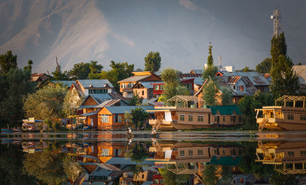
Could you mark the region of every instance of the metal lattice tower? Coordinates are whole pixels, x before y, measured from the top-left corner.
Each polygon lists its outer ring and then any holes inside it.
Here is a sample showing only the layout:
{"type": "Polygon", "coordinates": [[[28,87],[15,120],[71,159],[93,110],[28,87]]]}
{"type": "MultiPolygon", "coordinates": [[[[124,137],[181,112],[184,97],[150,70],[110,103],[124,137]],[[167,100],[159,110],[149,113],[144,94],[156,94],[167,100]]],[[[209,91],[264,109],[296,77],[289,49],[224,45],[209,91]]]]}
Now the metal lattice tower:
{"type": "Polygon", "coordinates": [[[219,70],[221,71],[223,69],[222,64],[222,56],[220,55],[218,56],[219,64],[219,70]]]}
{"type": "Polygon", "coordinates": [[[278,36],[280,33],[280,31],[282,27],[281,17],[281,13],[279,9],[278,8],[278,3],[277,1],[276,8],[277,9],[273,10],[273,16],[272,14],[270,18],[273,20],[273,35],[278,36]]]}

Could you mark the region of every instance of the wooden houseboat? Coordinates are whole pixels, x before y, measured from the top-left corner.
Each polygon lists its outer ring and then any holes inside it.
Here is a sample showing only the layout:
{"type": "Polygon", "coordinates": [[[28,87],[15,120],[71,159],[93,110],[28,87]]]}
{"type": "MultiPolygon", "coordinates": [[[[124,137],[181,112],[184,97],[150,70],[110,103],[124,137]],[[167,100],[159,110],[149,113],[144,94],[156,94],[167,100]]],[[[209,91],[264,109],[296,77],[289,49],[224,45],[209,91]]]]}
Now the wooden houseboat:
{"type": "Polygon", "coordinates": [[[167,130],[174,129],[187,129],[208,128],[222,126],[236,126],[240,124],[239,116],[241,113],[236,105],[208,107],[206,106],[199,107],[199,105],[203,105],[205,101],[201,98],[194,96],[181,95],[177,95],[167,100],[166,107],[156,107],[152,110],[147,110],[147,112],[154,112],[154,116],[149,118],[149,123],[154,130],[163,129],[167,130]]]}
{"type": "Polygon", "coordinates": [[[306,130],[306,110],[305,106],[306,96],[291,96],[285,95],[275,100],[275,106],[263,106],[262,109],[254,109],[257,113],[256,116],[257,122],[259,125],[259,131],[261,131],[265,128],[272,130],[282,130],[297,131],[306,130]],[[276,105],[283,101],[282,106],[276,105]]]}

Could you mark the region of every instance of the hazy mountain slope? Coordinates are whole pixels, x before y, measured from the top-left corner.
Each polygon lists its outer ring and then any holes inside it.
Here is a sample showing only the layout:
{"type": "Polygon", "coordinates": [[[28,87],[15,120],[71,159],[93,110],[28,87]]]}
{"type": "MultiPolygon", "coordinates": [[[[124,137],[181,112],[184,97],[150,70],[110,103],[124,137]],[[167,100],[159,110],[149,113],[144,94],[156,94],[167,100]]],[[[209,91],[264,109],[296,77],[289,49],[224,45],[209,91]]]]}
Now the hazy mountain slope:
{"type": "MultiPolygon", "coordinates": [[[[144,68],[144,57],[150,51],[160,51],[162,59],[162,68],[171,66],[186,72],[193,68],[202,68],[207,59],[208,45],[212,41],[215,62],[218,63],[217,58],[221,53],[223,60],[223,65],[235,65],[237,69],[246,66],[253,68],[265,58],[269,57],[270,43],[272,32],[272,22],[269,18],[275,6],[275,2],[271,0],[261,1],[229,0],[203,1],[175,0],[164,1],[154,0],[150,1],[136,0],[123,1],[119,0],[106,1],[60,0],[45,1],[37,0],[16,0],[12,1],[0,0],[0,53],[4,53],[9,49],[18,55],[18,62],[22,67],[31,58],[34,62],[34,70],[38,72],[54,71],[56,55],[63,70],[70,70],[75,63],[97,60],[106,68],[111,60],[125,62],[134,63],[136,68],[144,68]]],[[[306,2],[300,0],[296,1],[282,0],[280,4],[283,20],[283,29],[286,34],[289,55],[295,63],[301,62],[305,63],[305,34],[306,28],[303,21],[306,16],[305,8],[306,2]]]]}

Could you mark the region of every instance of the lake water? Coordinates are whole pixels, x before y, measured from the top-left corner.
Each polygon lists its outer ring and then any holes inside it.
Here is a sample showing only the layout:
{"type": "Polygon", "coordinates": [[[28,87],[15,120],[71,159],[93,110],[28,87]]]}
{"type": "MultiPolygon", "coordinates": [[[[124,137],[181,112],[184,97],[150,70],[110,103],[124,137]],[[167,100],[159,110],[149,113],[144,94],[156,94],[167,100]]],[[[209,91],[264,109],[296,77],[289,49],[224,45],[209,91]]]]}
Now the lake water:
{"type": "Polygon", "coordinates": [[[100,132],[43,133],[1,133],[0,166],[0,184],[81,184],[85,185],[94,184],[120,185],[181,184],[191,185],[200,184],[237,184],[241,185],[272,184],[306,184],[306,132],[273,132],[225,131],[189,132],[161,132],[153,136],[148,132],[144,131],[134,132],[134,136],[128,135],[124,132],[100,132]]]}

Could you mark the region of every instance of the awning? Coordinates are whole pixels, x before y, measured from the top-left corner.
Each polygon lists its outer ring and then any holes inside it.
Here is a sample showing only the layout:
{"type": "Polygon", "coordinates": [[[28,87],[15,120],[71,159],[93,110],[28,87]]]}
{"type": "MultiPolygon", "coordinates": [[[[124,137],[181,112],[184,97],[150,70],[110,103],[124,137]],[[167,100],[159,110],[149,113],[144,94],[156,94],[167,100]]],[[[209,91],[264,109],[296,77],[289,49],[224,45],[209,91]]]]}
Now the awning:
{"type": "Polygon", "coordinates": [[[79,116],[86,116],[84,117],[95,115],[100,111],[92,111],[94,112],[84,113],[86,114],[82,114],[79,116]]]}

